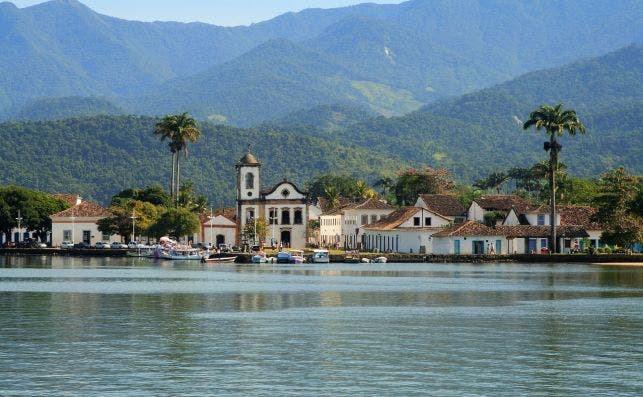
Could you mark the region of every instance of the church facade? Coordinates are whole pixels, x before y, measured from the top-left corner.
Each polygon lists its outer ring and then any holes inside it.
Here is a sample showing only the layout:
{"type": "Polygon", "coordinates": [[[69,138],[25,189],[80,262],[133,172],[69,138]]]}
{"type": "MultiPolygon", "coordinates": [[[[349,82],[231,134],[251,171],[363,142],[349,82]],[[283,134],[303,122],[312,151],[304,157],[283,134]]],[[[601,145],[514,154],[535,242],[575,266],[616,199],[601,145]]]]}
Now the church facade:
{"type": "Polygon", "coordinates": [[[259,244],[259,241],[243,241],[243,231],[249,221],[262,218],[266,220],[267,228],[264,245],[269,245],[298,248],[303,248],[307,241],[307,227],[310,211],[308,193],[299,189],[295,184],[285,179],[272,187],[261,189],[261,164],[252,153],[248,153],[236,163],[237,179],[237,245],[246,243],[250,245],[259,244]]]}

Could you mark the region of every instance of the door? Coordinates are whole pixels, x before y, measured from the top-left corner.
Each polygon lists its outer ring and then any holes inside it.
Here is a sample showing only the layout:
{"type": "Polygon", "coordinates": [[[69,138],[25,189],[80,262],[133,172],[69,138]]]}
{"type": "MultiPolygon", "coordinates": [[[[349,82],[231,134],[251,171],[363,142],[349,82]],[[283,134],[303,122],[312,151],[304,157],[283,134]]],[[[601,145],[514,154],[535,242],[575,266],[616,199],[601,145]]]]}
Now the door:
{"type": "Polygon", "coordinates": [[[222,244],[225,244],[225,236],[221,234],[217,234],[219,235],[216,235],[216,247],[218,247],[222,244]]]}
{"type": "Polygon", "coordinates": [[[460,240],[455,240],[454,243],[454,254],[456,255],[460,255],[460,240]]]}
{"type": "Polygon", "coordinates": [[[474,255],[480,255],[485,253],[484,246],[484,241],[480,240],[475,240],[473,241],[472,242],[472,251],[474,255]]]}
{"type": "Polygon", "coordinates": [[[283,246],[284,247],[290,247],[291,241],[291,232],[286,230],[282,231],[280,236],[281,238],[281,242],[283,246]]]}
{"type": "Polygon", "coordinates": [[[537,248],[537,240],[535,239],[529,239],[528,242],[528,253],[535,253],[537,248]]]}
{"type": "Polygon", "coordinates": [[[495,252],[498,256],[499,255],[502,253],[502,240],[496,240],[495,245],[495,252]]]}
{"type": "Polygon", "coordinates": [[[89,244],[91,243],[91,232],[88,230],[83,230],[82,233],[82,242],[89,244]]]}

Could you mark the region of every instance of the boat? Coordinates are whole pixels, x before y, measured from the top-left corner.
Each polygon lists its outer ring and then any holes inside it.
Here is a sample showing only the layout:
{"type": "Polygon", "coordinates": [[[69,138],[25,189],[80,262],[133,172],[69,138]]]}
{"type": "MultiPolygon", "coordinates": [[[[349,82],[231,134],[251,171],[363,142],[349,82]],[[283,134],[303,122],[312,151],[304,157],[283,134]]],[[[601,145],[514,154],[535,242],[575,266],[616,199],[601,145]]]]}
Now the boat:
{"type": "Polygon", "coordinates": [[[299,264],[304,263],[305,260],[304,256],[304,252],[301,250],[290,250],[291,258],[291,263],[299,264]]]}
{"type": "Polygon", "coordinates": [[[145,248],[131,249],[126,252],[126,256],[133,257],[144,257],[146,258],[153,257],[153,248],[145,248]]]}
{"type": "Polygon", "coordinates": [[[237,256],[231,256],[221,257],[223,256],[215,257],[208,257],[204,256],[200,259],[202,263],[235,263],[237,256]]]}
{"type": "Polygon", "coordinates": [[[347,263],[360,263],[361,259],[359,253],[356,251],[347,251],[345,256],[344,257],[344,262],[347,263]]]}
{"type": "Polygon", "coordinates": [[[258,253],[251,258],[251,262],[254,263],[265,263],[267,262],[267,258],[265,252],[261,251],[258,252],[258,253]]]}
{"type": "Polygon", "coordinates": [[[292,263],[291,260],[291,254],[290,252],[282,251],[278,253],[276,257],[276,262],[279,263],[292,263]]]}
{"type": "Polygon", "coordinates": [[[373,263],[387,263],[387,257],[381,256],[379,257],[377,257],[372,260],[373,263]]]}
{"type": "Polygon", "coordinates": [[[313,249],[312,262],[315,263],[329,263],[330,261],[329,255],[329,251],[324,249],[315,249],[314,251],[313,249]]]}
{"type": "Polygon", "coordinates": [[[181,260],[201,260],[203,256],[199,249],[191,248],[175,248],[177,247],[167,250],[163,250],[160,254],[160,259],[181,260]]]}

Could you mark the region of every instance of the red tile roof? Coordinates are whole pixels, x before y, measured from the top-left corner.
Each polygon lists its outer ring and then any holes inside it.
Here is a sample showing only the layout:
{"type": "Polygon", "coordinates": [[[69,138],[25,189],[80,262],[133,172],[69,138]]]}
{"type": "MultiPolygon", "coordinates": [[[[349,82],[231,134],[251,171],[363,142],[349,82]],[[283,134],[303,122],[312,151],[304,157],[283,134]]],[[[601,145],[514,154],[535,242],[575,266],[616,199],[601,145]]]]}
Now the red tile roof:
{"type": "MultiPolygon", "coordinates": [[[[496,235],[501,235],[510,238],[527,238],[548,237],[550,234],[550,226],[544,225],[518,225],[514,226],[497,226],[493,229],[497,230],[496,235]]],[[[558,237],[587,237],[589,236],[582,226],[556,226],[556,233],[558,237]]]]}
{"type": "Polygon", "coordinates": [[[422,208],[418,207],[403,207],[393,211],[393,212],[377,221],[364,226],[366,228],[370,229],[387,230],[394,229],[412,217],[413,215],[422,210],[422,208]]]}
{"type": "Polygon", "coordinates": [[[593,222],[591,218],[597,211],[597,209],[590,206],[584,206],[571,205],[567,206],[562,206],[557,210],[560,215],[560,221],[561,225],[566,226],[573,225],[578,226],[582,226],[587,230],[601,230],[602,226],[597,222],[593,222]]]}
{"type": "Polygon", "coordinates": [[[433,234],[433,237],[440,237],[463,236],[495,236],[500,235],[497,231],[481,223],[473,221],[466,221],[465,223],[451,226],[445,228],[437,233],[433,234]]]}
{"type": "Polygon", "coordinates": [[[372,210],[373,209],[393,209],[395,208],[381,199],[375,198],[370,198],[368,199],[360,199],[357,201],[353,201],[349,202],[338,208],[334,209],[322,214],[323,215],[335,215],[340,214],[347,210],[360,209],[372,210]]]}
{"type": "Polygon", "coordinates": [[[90,202],[86,201],[83,201],[79,204],[71,207],[65,210],[55,214],[51,215],[51,217],[107,217],[112,215],[111,212],[95,203],[90,202]]]}
{"type": "Polygon", "coordinates": [[[484,209],[492,211],[494,210],[507,211],[514,207],[518,213],[522,213],[529,208],[533,208],[528,201],[516,195],[484,195],[473,200],[484,209]]]}
{"type": "Polygon", "coordinates": [[[66,202],[71,206],[76,205],[77,201],[79,197],[78,195],[68,194],[52,194],[53,198],[59,199],[66,202]]]}
{"type": "MultiPolygon", "coordinates": [[[[218,209],[213,212],[213,216],[217,216],[221,215],[233,222],[236,222],[236,208],[232,207],[227,207],[229,208],[218,209]]],[[[199,214],[199,218],[202,224],[204,224],[208,222],[210,215],[208,211],[203,213],[199,214]]]]}
{"type": "Polygon", "coordinates": [[[454,195],[440,194],[421,194],[420,197],[424,202],[427,208],[428,209],[439,214],[449,216],[460,216],[465,213],[466,209],[458,199],[454,195]]]}

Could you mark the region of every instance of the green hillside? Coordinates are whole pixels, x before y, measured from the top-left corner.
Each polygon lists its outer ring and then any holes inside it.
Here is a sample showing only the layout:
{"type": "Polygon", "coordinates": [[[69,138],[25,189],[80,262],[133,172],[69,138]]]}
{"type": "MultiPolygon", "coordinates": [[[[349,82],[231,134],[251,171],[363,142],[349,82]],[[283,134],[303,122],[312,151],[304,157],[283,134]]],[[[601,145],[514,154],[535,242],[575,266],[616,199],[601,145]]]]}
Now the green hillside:
{"type": "MultiPolygon", "coordinates": [[[[622,165],[637,173],[643,172],[643,113],[643,46],[630,46],[601,57],[581,61],[559,68],[530,73],[514,80],[483,90],[452,99],[436,102],[406,116],[389,118],[380,117],[348,126],[342,129],[322,127],[314,129],[282,124],[282,128],[298,133],[341,140],[402,158],[412,163],[446,167],[461,181],[471,182],[495,171],[532,164],[546,158],[541,144],[545,139],[544,133],[527,132],[522,129],[522,122],[539,104],[563,101],[567,107],[575,108],[588,130],[587,135],[561,139],[563,149],[561,156],[573,174],[581,176],[594,176],[607,169],[622,165]]],[[[308,115],[310,120],[316,120],[315,115],[308,115]]]]}
{"type": "MultiPolygon", "coordinates": [[[[55,193],[74,193],[106,203],[112,195],[125,188],[157,184],[167,187],[170,177],[170,153],[166,144],[158,141],[152,133],[156,119],[146,117],[124,116],[98,116],[43,122],[17,122],[0,124],[0,139],[7,144],[0,145],[0,185],[15,184],[55,193]]],[[[213,205],[231,204],[234,200],[235,182],[235,163],[249,147],[263,163],[264,184],[270,185],[286,177],[301,185],[310,178],[321,173],[332,172],[374,180],[383,172],[391,173],[400,168],[404,162],[398,159],[339,142],[268,129],[241,129],[204,123],[202,127],[203,138],[197,143],[189,147],[189,158],[181,164],[182,180],[191,180],[199,193],[205,194],[213,205]]]]}
{"type": "Polygon", "coordinates": [[[35,100],[23,106],[20,110],[16,112],[14,118],[21,120],[38,120],[36,121],[61,119],[75,117],[92,116],[104,114],[109,114],[116,115],[126,113],[123,109],[107,99],[94,97],[58,97],[54,98],[45,98],[35,100]]]}

